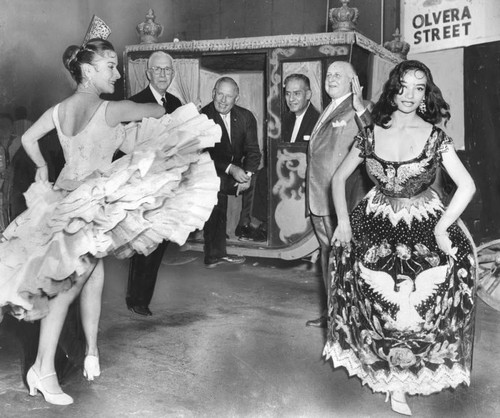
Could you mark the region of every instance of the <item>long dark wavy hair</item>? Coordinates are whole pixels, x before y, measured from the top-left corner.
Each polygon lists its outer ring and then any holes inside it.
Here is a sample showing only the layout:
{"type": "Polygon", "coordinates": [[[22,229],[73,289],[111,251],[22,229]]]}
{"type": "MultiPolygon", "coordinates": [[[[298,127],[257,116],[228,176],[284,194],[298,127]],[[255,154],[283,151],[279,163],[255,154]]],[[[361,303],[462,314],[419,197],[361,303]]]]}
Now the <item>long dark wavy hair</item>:
{"type": "Polygon", "coordinates": [[[388,128],[393,113],[397,108],[393,98],[402,92],[403,87],[402,85],[403,77],[410,71],[420,71],[424,73],[427,80],[425,92],[425,99],[426,109],[423,113],[418,109],[418,115],[424,120],[432,124],[438,124],[444,119],[446,123],[451,117],[449,110],[450,106],[444,99],[441,91],[438,86],[434,83],[432,75],[429,68],[421,62],[416,60],[407,60],[396,65],[390,73],[389,78],[383,87],[383,91],[378,101],[374,106],[372,113],[372,117],[374,122],[381,127],[388,128]]]}
{"type": "Polygon", "coordinates": [[[70,73],[75,81],[79,84],[83,81],[82,64],[93,64],[96,54],[104,58],[106,51],[115,52],[113,45],[109,41],[98,38],[95,38],[90,40],[81,46],[71,45],[65,51],[63,55],[63,62],[66,68],[70,73]]]}

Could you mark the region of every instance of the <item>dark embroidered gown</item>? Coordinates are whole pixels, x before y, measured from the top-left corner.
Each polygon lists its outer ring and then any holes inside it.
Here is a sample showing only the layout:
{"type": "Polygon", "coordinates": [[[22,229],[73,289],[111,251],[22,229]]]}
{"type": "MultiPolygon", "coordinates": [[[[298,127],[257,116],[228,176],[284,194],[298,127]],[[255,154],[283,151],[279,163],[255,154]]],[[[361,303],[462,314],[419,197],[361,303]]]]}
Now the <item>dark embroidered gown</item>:
{"type": "Polygon", "coordinates": [[[332,278],[329,293],[329,320],[327,341],[323,353],[326,358],[331,358],[335,367],[345,366],[350,376],[356,375],[375,392],[383,392],[401,390],[410,394],[429,394],[447,388],[470,383],[474,322],[476,262],[475,248],[470,235],[461,221],[455,222],[448,230],[453,246],[457,248],[456,260],[447,256],[438,248],[433,231],[444,210],[444,206],[438,194],[432,187],[443,153],[453,146],[452,140],[439,127],[434,127],[420,156],[408,161],[398,162],[385,161],[374,153],[374,137],[372,127],[358,136],[356,144],[365,160],[367,170],[376,185],[351,213],[353,244],[350,251],[339,248],[332,252],[332,278]]]}

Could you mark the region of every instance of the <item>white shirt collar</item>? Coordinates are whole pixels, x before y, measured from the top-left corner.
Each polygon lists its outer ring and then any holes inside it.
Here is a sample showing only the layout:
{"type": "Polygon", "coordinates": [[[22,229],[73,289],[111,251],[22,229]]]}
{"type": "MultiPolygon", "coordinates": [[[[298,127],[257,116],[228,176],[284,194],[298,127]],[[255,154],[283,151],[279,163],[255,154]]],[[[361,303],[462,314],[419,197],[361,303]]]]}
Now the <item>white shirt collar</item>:
{"type": "Polygon", "coordinates": [[[350,92],[345,95],[340,97],[341,98],[336,99],[332,99],[335,103],[334,107],[336,107],[346,99],[351,96],[352,93],[350,92]]]}
{"type": "Polygon", "coordinates": [[[165,96],[160,95],[150,84],[149,87],[158,104],[163,105],[162,98],[165,96]]]}
{"type": "Polygon", "coordinates": [[[301,121],[303,118],[308,109],[309,105],[310,107],[310,102],[309,102],[303,113],[299,116],[296,115],[296,121],[301,121]]]}

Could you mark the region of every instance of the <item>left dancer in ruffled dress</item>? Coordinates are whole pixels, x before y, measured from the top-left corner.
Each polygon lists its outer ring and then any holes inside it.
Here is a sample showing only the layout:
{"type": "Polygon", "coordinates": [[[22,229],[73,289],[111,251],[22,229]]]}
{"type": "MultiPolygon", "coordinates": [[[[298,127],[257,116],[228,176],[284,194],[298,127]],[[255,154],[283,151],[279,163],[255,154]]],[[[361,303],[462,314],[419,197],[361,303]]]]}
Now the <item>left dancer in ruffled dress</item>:
{"type": "Polygon", "coordinates": [[[102,39],[91,39],[82,46],[69,46],[63,56],[64,65],[78,84],[75,93],[43,114],[23,136],[22,141],[27,153],[37,166],[35,181],[26,194],[28,209],[9,225],[0,244],[0,314],[7,312],[20,319],[31,320],[41,319],[39,345],[36,360],[26,376],[31,396],[41,391],[48,403],[63,405],[74,403],[72,397],[63,392],[57,379],[54,362],[57,345],[69,306],[80,295],[81,318],[86,341],[86,353],[83,372],[88,381],[100,375],[97,338],[104,278],[102,258],[109,254],[124,258],[137,252],[148,255],[164,238],[182,244],[190,232],[203,226],[215,203],[219,184],[213,163],[203,149],[212,146],[220,137],[220,129],[206,117],[199,115],[194,105],[188,105],[161,119],[166,110],[158,104],[140,104],[125,100],[112,102],[102,100],[99,95],[114,92],[116,82],[120,77],[117,67],[117,55],[111,43],[102,39]],[[48,183],[48,171],[37,141],[55,127],[67,162],[53,187],[48,183]],[[117,149],[129,154],[112,163],[113,155],[117,149]],[[122,122],[140,120],[141,124],[123,126],[122,122]]]}

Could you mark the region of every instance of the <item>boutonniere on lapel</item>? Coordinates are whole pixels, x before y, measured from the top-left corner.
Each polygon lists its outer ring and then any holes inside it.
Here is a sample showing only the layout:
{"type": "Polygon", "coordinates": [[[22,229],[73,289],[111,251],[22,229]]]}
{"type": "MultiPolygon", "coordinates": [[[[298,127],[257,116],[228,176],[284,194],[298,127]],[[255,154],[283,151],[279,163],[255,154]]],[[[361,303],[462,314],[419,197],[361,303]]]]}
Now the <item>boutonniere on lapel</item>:
{"type": "Polygon", "coordinates": [[[347,125],[345,124],[347,124],[345,120],[339,120],[341,121],[336,120],[338,121],[334,121],[330,124],[332,124],[332,127],[336,128],[337,127],[343,127],[347,125]]]}

